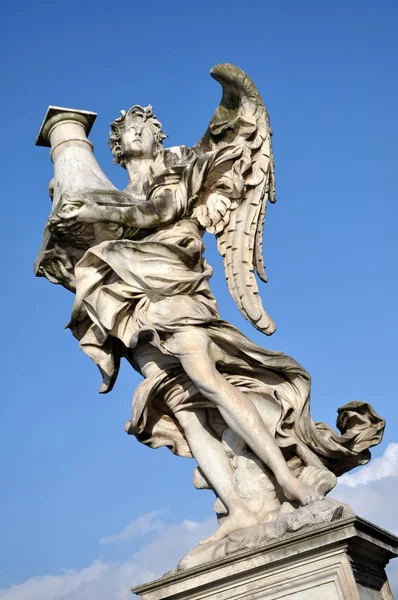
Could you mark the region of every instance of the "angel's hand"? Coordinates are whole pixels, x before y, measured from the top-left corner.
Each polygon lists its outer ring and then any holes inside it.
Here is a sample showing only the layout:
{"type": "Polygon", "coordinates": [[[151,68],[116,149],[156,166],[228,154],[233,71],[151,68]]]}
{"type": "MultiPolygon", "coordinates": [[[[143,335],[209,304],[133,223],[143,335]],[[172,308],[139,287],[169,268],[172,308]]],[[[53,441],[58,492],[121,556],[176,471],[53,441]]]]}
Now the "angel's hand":
{"type": "Polygon", "coordinates": [[[64,198],[62,208],[57,211],[55,215],[51,216],[47,224],[48,228],[52,233],[65,234],[72,232],[82,224],[95,223],[100,220],[101,212],[101,207],[94,202],[80,195],[78,196],[64,198]]]}
{"type": "Polygon", "coordinates": [[[213,234],[222,231],[229,221],[229,211],[231,207],[235,208],[236,206],[227,196],[218,192],[209,192],[203,196],[204,199],[204,203],[196,207],[193,211],[193,215],[198,221],[201,226],[207,229],[208,232],[213,234]]]}
{"type": "Polygon", "coordinates": [[[76,195],[76,196],[64,198],[63,204],[61,208],[57,213],[57,215],[62,221],[76,223],[95,223],[100,219],[101,213],[101,208],[97,203],[82,195],[76,195]]]}

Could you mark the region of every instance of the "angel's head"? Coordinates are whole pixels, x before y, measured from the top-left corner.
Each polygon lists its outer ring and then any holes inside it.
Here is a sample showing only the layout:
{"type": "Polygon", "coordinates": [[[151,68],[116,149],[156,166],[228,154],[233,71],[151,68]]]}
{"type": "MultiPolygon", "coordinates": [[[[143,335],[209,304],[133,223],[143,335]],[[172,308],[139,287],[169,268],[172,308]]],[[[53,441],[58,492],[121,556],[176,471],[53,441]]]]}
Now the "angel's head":
{"type": "Polygon", "coordinates": [[[137,158],[155,158],[158,153],[162,148],[163,140],[168,136],[162,132],[162,125],[153,113],[152,106],[143,107],[139,105],[135,105],[127,111],[121,111],[121,116],[111,123],[110,138],[109,136],[108,143],[113,155],[115,163],[120,163],[122,167],[126,168],[126,160],[137,158]]]}

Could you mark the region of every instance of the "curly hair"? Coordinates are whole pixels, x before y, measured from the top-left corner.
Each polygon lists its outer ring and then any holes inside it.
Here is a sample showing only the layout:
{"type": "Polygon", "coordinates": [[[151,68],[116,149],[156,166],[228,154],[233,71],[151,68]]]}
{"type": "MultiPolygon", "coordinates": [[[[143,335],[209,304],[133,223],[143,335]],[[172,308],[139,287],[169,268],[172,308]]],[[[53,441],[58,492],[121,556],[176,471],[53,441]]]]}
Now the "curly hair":
{"type": "Polygon", "coordinates": [[[163,148],[163,140],[168,137],[162,130],[162,125],[154,113],[151,105],[144,107],[138,105],[134,105],[127,111],[121,110],[121,116],[114,120],[110,126],[110,136],[108,140],[108,144],[111,150],[113,157],[114,164],[119,164],[125,168],[125,161],[120,142],[123,131],[133,120],[140,118],[145,122],[147,121],[152,128],[156,142],[155,155],[163,148]]]}

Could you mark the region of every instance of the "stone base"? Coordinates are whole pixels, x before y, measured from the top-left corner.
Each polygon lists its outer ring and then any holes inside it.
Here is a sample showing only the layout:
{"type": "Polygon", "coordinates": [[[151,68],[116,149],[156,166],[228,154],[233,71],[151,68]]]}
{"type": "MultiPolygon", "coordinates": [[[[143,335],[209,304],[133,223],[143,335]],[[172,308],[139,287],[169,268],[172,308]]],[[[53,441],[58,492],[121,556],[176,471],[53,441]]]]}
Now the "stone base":
{"type": "Polygon", "coordinates": [[[144,600],[240,600],[387,600],[394,600],[384,569],[390,559],[398,556],[398,538],[357,516],[330,523],[324,526],[267,543],[258,548],[236,553],[221,559],[136,587],[132,591],[144,600]]]}

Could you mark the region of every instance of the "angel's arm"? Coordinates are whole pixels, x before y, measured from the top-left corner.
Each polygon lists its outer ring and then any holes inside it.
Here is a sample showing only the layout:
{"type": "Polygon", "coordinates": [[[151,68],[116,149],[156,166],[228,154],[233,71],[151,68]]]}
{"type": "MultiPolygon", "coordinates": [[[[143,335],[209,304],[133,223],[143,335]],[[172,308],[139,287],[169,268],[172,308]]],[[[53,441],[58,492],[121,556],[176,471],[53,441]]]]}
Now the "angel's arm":
{"type": "Polygon", "coordinates": [[[88,192],[81,196],[69,199],[64,208],[51,221],[57,221],[49,224],[59,229],[64,224],[65,228],[76,223],[112,223],[120,226],[133,227],[139,229],[147,229],[156,228],[173,222],[177,216],[176,204],[173,190],[166,187],[153,194],[146,200],[135,199],[126,192],[112,191],[103,191],[88,192]]]}
{"type": "MultiPolygon", "coordinates": [[[[112,194],[114,201],[119,199],[124,204],[108,203],[101,203],[102,195],[95,192],[88,194],[88,199],[93,199],[97,204],[99,209],[97,222],[101,222],[114,223],[123,226],[133,226],[140,229],[148,229],[171,223],[176,217],[176,208],[173,191],[169,188],[165,188],[160,191],[150,196],[150,198],[144,201],[135,199],[125,192],[117,192],[112,194]]],[[[106,191],[103,196],[109,198],[109,194],[106,191]]]]}

